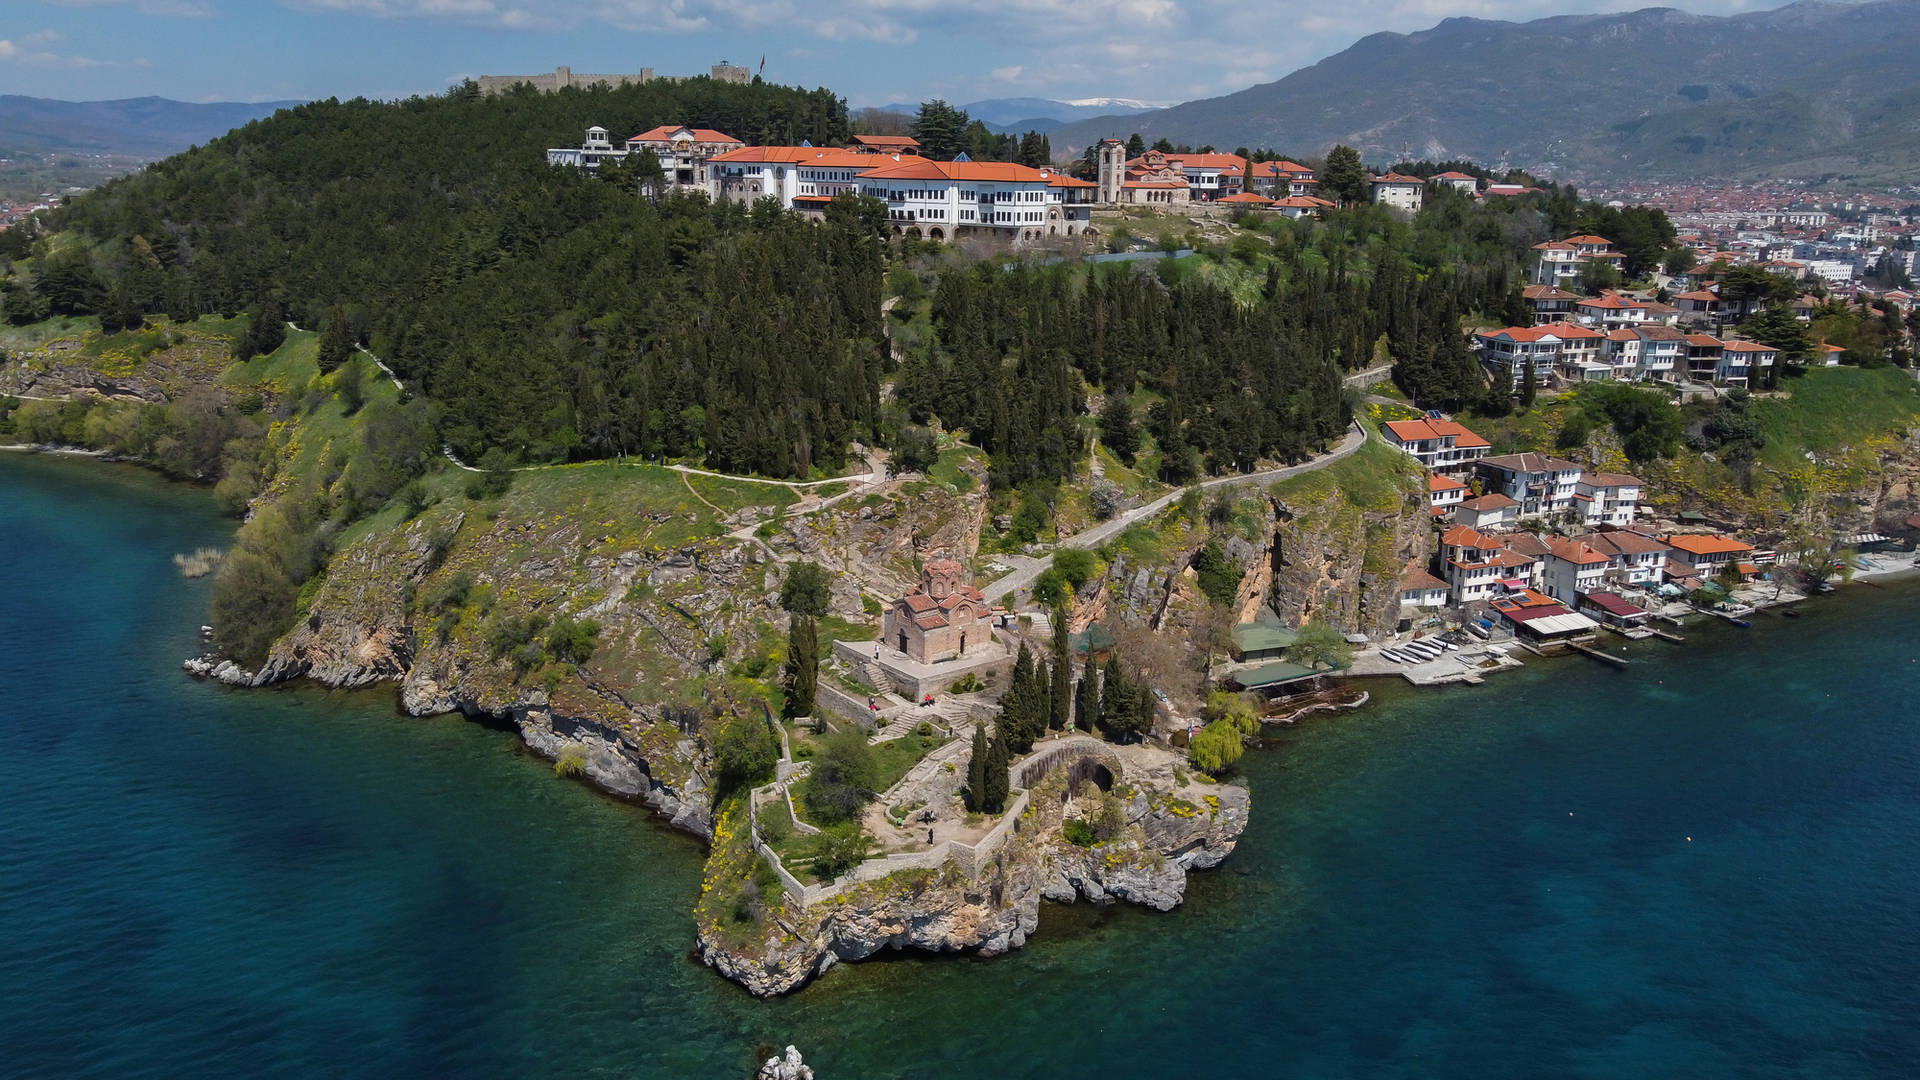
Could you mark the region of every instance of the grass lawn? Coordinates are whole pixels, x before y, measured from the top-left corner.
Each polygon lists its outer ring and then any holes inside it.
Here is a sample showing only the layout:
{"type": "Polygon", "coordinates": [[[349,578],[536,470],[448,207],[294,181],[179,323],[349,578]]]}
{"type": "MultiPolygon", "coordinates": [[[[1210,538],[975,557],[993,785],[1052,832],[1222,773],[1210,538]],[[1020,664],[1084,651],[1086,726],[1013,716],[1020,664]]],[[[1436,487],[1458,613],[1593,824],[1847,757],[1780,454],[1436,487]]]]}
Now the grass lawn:
{"type": "Polygon", "coordinates": [[[1900,432],[1920,419],[1920,384],[1907,372],[1893,367],[1874,368],[1815,368],[1798,377],[1782,377],[1778,388],[1788,391],[1788,397],[1758,399],[1751,410],[1766,439],[1760,460],[1778,469],[1804,465],[1803,450],[1824,453],[1855,445],[1866,438],[1900,432]]]}
{"type": "Polygon", "coordinates": [[[915,732],[901,738],[878,744],[872,748],[877,768],[876,791],[886,792],[930,753],[948,741],[948,736],[934,729],[931,734],[923,735],[915,732]]]}
{"type": "Polygon", "coordinates": [[[973,489],[978,483],[974,475],[963,466],[969,465],[983,473],[987,464],[984,454],[975,447],[960,445],[940,451],[938,458],[929,471],[929,478],[936,483],[946,485],[963,494],[973,489]]]}
{"type": "Polygon", "coordinates": [[[31,351],[48,342],[68,338],[77,339],[89,332],[97,333],[99,329],[98,319],[90,316],[78,317],[62,316],[23,326],[0,325],[0,348],[19,351],[31,351]]]}
{"type": "Polygon", "coordinates": [[[1409,490],[1419,490],[1421,471],[1414,459],[1377,438],[1370,438],[1360,450],[1326,468],[1289,478],[1273,485],[1274,495],[1284,498],[1296,498],[1337,490],[1347,504],[1362,510],[1393,511],[1400,507],[1402,494],[1409,490]]]}

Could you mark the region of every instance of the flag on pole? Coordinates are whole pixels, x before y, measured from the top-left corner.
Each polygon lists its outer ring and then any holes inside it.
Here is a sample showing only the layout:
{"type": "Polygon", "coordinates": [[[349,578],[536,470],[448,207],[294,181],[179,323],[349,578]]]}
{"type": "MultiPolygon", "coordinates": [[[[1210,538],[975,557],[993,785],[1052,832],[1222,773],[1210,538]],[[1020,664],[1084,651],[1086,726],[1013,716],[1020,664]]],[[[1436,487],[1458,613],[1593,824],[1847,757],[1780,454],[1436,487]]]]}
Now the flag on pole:
{"type": "Polygon", "coordinates": [[[762,55],[757,74],[764,75],[764,68],[766,60],[765,54],[762,55]]]}

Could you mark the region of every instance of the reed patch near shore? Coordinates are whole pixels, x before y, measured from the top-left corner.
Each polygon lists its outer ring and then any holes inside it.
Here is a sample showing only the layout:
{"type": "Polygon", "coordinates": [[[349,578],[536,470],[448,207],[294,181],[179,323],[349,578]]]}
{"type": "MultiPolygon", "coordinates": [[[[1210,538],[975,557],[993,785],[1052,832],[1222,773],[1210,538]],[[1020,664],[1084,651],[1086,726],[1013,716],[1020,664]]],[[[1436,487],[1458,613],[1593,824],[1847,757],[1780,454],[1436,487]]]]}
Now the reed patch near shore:
{"type": "Polygon", "coordinates": [[[191,579],[204,577],[213,572],[225,558],[226,553],[223,549],[211,547],[201,547],[190,553],[177,553],[172,556],[173,561],[184,577],[191,579]]]}

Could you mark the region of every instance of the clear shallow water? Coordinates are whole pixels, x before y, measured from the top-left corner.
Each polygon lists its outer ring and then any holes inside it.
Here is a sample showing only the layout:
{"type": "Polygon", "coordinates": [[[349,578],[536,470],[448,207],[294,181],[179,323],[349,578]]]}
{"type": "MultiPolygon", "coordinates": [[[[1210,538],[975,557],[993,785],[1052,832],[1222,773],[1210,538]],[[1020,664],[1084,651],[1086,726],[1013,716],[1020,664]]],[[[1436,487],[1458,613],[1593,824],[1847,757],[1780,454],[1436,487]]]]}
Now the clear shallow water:
{"type": "Polygon", "coordinates": [[[1751,631],[1701,629],[1686,646],[1634,645],[1626,674],[1583,660],[1539,665],[1481,688],[1417,694],[1383,686],[1366,713],[1302,724],[1245,759],[1257,813],[1242,846],[1221,870],[1196,876],[1179,912],[1049,907],[1029,948],[995,960],[913,957],[839,968],[797,997],[757,1003],[688,960],[700,848],[633,809],[556,778],[511,735],[459,720],[399,717],[390,693],[235,692],[186,680],[177,669],[205,615],[206,583],[180,579],[169,555],[229,536],[206,495],[112,465],[0,457],[0,702],[0,1074],[11,1076],[747,1076],[759,1044],[797,1042],[825,1077],[1086,1075],[1887,1077],[1912,1075],[1920,1052],[1920,646],[1920,587],[1856,588],[1792,621],[1763,617],[1751,631]]]}

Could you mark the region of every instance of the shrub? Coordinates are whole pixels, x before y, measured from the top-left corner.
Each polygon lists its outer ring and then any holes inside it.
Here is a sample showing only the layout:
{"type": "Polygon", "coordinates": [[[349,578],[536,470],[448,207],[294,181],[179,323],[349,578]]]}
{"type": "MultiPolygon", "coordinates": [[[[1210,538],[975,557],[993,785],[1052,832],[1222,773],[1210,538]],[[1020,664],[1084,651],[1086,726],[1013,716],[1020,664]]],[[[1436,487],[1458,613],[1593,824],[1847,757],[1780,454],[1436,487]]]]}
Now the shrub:
{"type": "Polygon", "coordinates": [[[1208,724],[1192,738],[1190,757],[1196,767],[1209,774],[1217,774],[1232,766],[1244,752],[1243,736],[1231,720],[1217,720],[1208,724]]]}
{"type": "Polygon", "coordinates": [[[827,570],[812,561],[801,561],[794,565],[781,585],[780,602],[783,609],[791,613],[823,618],[828,612],[831,598],[831,580],[827,570]]]}
{"type": "Polygon", "coordinates": [[[227,557],[216,575],[209,609],[219,650],[241,664],[256,668],[265,661],[272,644],[292,621],[299,587],[288,577],[278,560],[241,546],[227,557]]]}
{"type": "Polygon", "coordinates": [[[769,723],[749,713],[740,713],[729,717],[714,738],[714,757],[718,797],[724,797],[729,792],[754,785],[772,778],[779,755],[779,740],[769,723]]]}
{"type": "Polygon", "coordinates": [[[810,811],[825,824],[854,820],[872,796],[872,788],[877,778],[877,769],[871,749],[863,732],[851,728],[828,735],[823,751],[815,760],[812,771],[805,783],[805,800],[810,811]]]}
{"type": "Polygon", "coordinates": [[[826,831],[818,838],[813,861],[813,870],[821,881],[830,881],[863,862],[869,854],[871,838],[857,827],[826,831]]]}
{"type": "Polygon", "coordinates": [[[576,777],[585,774],[589,759],[587,748],[581,743],[570,743],[562,749],[555,762],[554,769],[556,776],[567,777],[576,777]]]}
{"type": "Polygon", "coordinates": [[[1198,584],[1203,594],[1215,604],[1230,605],[1237,597],[1242,578],[1242,572],[1228,560],[1218,542],[1210,540],[1193,558],[1192,565],[1198,577],[1198,584]]]}
{"type": "Polygon", "coordinates": [[[554,620],[546,635],[546,651],[556,659],[577,665],[587,663],[595,650],[597,637],[601,629],[600,625],[595,619],[577,620],[563,614],[554,620]]]}
{"type": "Polygon", "coordinates": [[[1064,837],[1071,843],[1082,848],[1092,848],[1096,843],[1095,831],[1092,825],[1081,819],[1070,818],[1063,821],[1062,829],[1064,837]]]}

